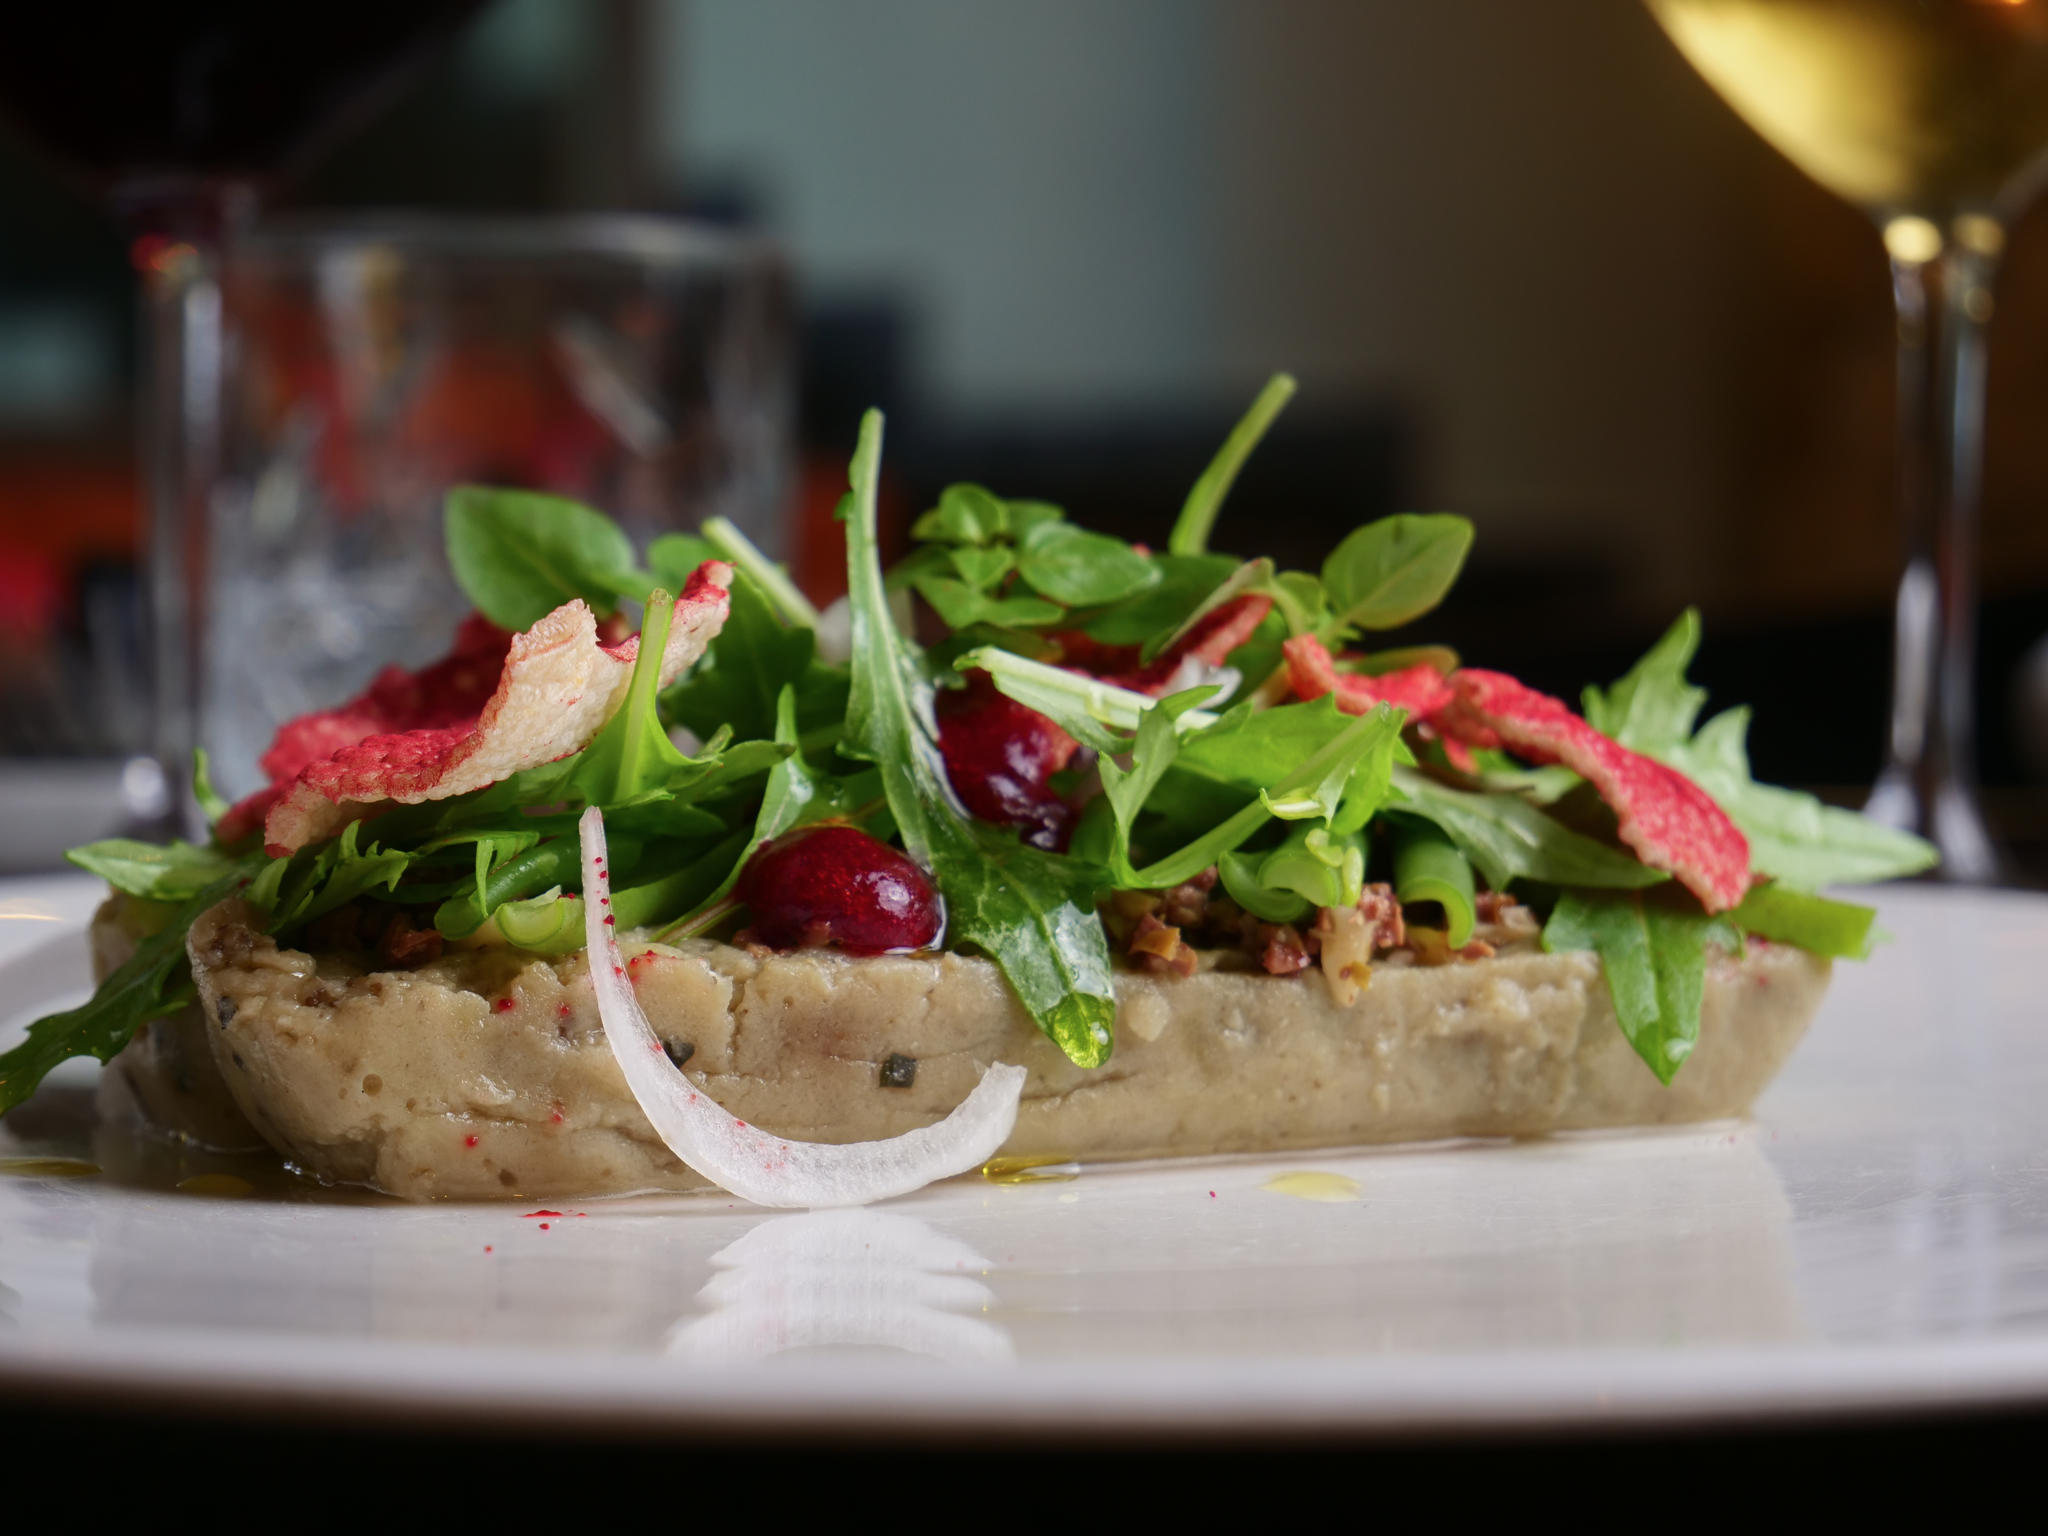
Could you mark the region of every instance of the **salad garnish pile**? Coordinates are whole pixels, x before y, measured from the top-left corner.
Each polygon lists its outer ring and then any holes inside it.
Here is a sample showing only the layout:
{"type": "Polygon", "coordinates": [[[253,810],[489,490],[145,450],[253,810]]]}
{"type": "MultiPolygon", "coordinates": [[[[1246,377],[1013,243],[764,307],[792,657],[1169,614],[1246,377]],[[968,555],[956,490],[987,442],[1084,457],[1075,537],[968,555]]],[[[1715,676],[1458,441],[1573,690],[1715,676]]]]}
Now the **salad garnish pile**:
{"type": "Polygon", "coordinates": [[[445,660],[416,672],[388,668],[356,701],[285,724],[263,761],[268,787],[229,807],[196,775],[214,831],[206,844],[100,841],[69,855],[131,898],[150,933],[83,1007],[41,1020],[0,1063],[0,1112],[22,1101],[61,1059],[116,1054],[143,1024],[191,1000],[185,931],[206,907],[239,893],[279,942],[358,953],[376,967],[421,966],[460,946],[505,945],[552,957],[586,948],[587,926],[663,942],[712,937],[770,948],[825,944],[858,954],[936,947],[992,959],[1034,1021],[1077,1065],[1097,1067],[1112,1055],[1119,969],[1187,975],[1219,965],[1287,977],[1318,968],[1340,1001],[1355,997],[1382,958],[1431,965],[1485,957],[1504,933],[1599,955],[1623,1032],[1652,1071],[1668,1082],[1695,1043],[1708,956],[1759,939],[1855,958],[1872,942],[1872,910],[1820,896],[1821,886],[1910,875],[1935,862],[1928,844],[1750,777],[1743,708],[1698,721],[1705,695],[1684,677],[1700,633],[1689,611],[1622,680],[1584,694],[1581,713],[1435,645],[1379,641],[1430,612],[1459,575],[1474,530],[1455,515],[1399,515],[1356,528],[1313,573],[1210,549],[1230,483],[1293,388],[1276,378],[1200,477],[1158,551],[1089,531],[1049,504],[955,484],[914,524],[911,552],[885,570],[875,520],[883,418],[867,414],[842,503],[850,592],[823,615],[729,523],[656,539],[643,554],[600,512],[539,493],[463,488],[447,504],[447,553],[474,610],[445,660]],[[578,828],[594,808],[609,846],[607,909],[593,915],[578,828]]]}

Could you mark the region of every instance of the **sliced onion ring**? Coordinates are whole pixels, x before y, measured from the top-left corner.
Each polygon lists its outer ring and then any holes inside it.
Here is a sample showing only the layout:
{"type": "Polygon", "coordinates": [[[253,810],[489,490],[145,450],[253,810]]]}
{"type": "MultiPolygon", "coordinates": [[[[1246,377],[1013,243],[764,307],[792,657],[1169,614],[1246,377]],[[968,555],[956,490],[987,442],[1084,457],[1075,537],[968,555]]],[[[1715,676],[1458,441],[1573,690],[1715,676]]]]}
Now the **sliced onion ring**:
{"type": "Polygon", "coordinates": [[[607,846],[602,813],[592,806],[580,820],[588,956],[595,995],[607,1040],[635,1098],[662,1141],[690,1168],[733,1194],[757,1204],[780,1207],[852,1206],[889,1198],[980,1166],[998,1151],[1014,1126],[1026,1071],[1018,1066],[992,1063],[972,1092],[943,1121],[884,1140],[845,1144],[788,1141],[737,1120],[674,1066],[637,1001],[611,924],[607,846]]]}

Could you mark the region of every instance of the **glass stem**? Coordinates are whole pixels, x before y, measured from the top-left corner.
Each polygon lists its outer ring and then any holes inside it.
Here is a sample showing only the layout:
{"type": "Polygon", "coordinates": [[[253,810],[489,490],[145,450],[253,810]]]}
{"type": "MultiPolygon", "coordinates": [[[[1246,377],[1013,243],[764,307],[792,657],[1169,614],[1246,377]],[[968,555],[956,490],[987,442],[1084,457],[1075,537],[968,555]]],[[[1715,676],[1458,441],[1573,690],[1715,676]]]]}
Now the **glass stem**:
{"type": "Polygon", "coordinates": [[[210,564],[211,498],[220,447],[224,341],[220,253],[247,215],[251,198],[238,184],[178,183],[140,188],[116,201],[132,232],[131,255],[141,289],[145,365],[139,410],[142,481],[147,531],[147,596],[153,667],[152,755],[160,772],[160,811],[149,831],[203,840],[209,831],[191,790],[210,564]]]}
{"type": "Polygon", "coordinates": [[[1879,820],[1929,837],[1942,852],[1941,878],[1964,883],[1992,883],[2002,867],[1978,805],[1974,768],[1977,527],[1983,439],[1984,337],[1996,264],[1995,241],[1923,240],[1894,238],[1894,230],[1909,224],[1908,236],[1930,236],[1932,225],[1903,219],[1888,230],[1898,331],[1899,477],[1907,559],[1896,600],[1893,690],[1886,764],[1865,811],[1879,820]]]}

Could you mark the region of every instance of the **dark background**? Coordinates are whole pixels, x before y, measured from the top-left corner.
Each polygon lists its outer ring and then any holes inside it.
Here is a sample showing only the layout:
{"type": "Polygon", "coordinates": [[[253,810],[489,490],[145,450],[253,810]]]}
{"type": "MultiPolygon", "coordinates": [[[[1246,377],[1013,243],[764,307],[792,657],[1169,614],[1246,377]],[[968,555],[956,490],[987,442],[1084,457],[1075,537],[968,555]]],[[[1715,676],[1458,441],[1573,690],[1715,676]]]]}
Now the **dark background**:
{"type": "MultiPolygon", "coordinates": [[[[957,476],[1063,502],[1085,521],[1156,540],[1217,439],[1271,370],[1293,370],[1303,391],[1239,485],[1218,542],[1309,563],[1356,521],[1397,508],[1459,509],[1481,529],[1469,576],[1426,635],[1565,695],[1621,671],[1687,601],[1704,608],[1708,641],[1699,671],[1718,703],[1755,702],[1758,774],[1854,797],[1878,765],[1894,565],[1889,290],[1875,231],[1766,148],[1693,76],[1639,7],[1610,0],[1293,0],[1281,6],[1222,0],[777,0],[500,0],[398,103],[285,190],[284,208],[418,206],[477,211],[643,208],[769,228],[793,253],[806,294],[804,436],[810,488],[790,510],[793,564],[825,596],[837,561],[818,518],[865,404],[889,408],[895,485],[912,508],[957,476]]],[[[90,608],[131,581],[138,523],[131,440],[136,341],[128,263],[112,225],[41,162],[0,143],[0,654],[11,676],[61,674],[90,608]]],[[[2048,214],[2014,230],[1991,345],[1981,749],[1994,817],[2037,859],[2048,828],[2048,652],[2024,662],[2048,628],[2048,214]]],[[[96,755],[133,740],[133,722],[74,716],[58,721],[11,683],[0,756],[96,755]]]]}

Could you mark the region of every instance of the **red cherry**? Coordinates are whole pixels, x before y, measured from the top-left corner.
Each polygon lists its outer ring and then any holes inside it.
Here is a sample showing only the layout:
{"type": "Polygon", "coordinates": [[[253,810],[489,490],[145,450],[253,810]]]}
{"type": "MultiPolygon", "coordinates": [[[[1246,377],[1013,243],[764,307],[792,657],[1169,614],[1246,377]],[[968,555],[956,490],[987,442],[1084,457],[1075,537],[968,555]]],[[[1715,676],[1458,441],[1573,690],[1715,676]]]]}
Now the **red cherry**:
{"type": "Polygon", "coordinates": [[[1049,719],[998,692],[986,671],[971,671],[965,687],[940,692],[935,706],[941,753],[951,781],[967,811],[985,820],[1022,827],[1024,842],[1052,851],[1065,846],[1075,812],[1049,786],[1050,777],[1068,764],[1077,749],[1077,742],[1049,719]]]}
{"type": "Polygon", "coordinates": [[[848,953],[866,955],[927,947],[936,943],[942,930],[942,911],[936,892],[922,869],[907,856],[854,827],[835,823],[798,829],[762,846],[750,857],[734,893],[752,912],[751,937],[759,943],[785,950],[835,944],[848,953]]]}

